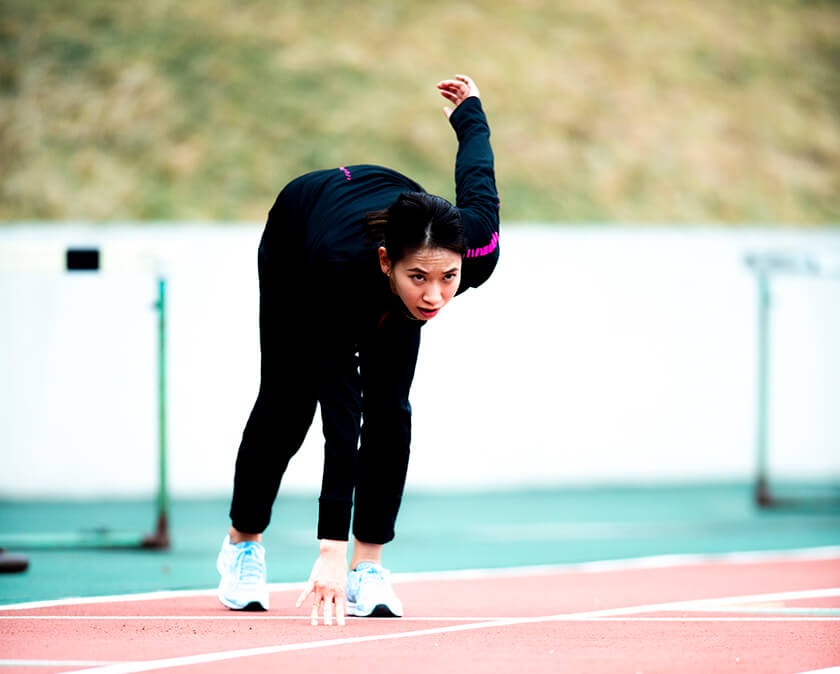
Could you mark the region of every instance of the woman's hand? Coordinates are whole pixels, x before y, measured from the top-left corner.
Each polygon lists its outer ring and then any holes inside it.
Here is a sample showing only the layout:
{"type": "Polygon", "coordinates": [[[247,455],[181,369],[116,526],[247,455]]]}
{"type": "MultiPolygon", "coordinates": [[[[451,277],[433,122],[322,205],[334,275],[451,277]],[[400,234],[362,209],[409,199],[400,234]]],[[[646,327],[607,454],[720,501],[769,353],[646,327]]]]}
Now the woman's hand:
{"type": "Polygon", "coordinates": [[[313,598],[311,618],[312,625],[318,625],[318,614],[322,611],[325,625],[332,625],[333,614],[339,626],[343,626],[345,622],[345,595],[348,570],[347,561],[347,541],[321,540],[319,557],[314,564],[308,583],[296,602],[296,606],[300,607],[311,594],[313,598]]]}
{"type": "Polygon", "coordinates": [[[442,95],[454,104],[454,109],[446,105],[443,109],[448,120],[454,110],[464,100],[471,96],[480,97],[478,88],[470,77],[458,74],[454,80],[444,80],[438,83],[437,87],[442,95]]]}

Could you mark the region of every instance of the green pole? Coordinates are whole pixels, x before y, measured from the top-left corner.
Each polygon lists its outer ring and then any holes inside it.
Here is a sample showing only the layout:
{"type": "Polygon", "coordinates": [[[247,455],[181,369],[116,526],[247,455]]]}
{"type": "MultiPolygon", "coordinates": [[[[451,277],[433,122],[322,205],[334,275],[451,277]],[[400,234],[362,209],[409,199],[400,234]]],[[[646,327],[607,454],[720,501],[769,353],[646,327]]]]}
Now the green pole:
{"type": "Polygon", "coordinates": [[[166,441],[167,431],[166,370],[166,278],[161,275],[158,279],[158,300],[155,305],[158,315],[158,445],[159,453],[158,457],[159,467],[157,503],[157,524],[155,533],[145,538],[143,542],[144,547],[155,548],[168,548],[170,544],[168,527],[169,511],[169,502],[167,482],[167,445],[166,441]]]}
{"type": "MultiPolygon", "coordinates": [[[[167,460],[166,341],[166,277],[158,272],[158,300],[153,306],[158,315],[158,462],[158,481],[156,530],[149,535],[115,533],[106,528],[98,528],[77,533],[15,534],[5,534],[0,541],[0,573],[25,569],[25,558],[6,554],[5,547],[12,544],[18,547],[45,549],[81,548],[138,548],[168,549],[170,545],[169,528],[169,496],[167,481],[167,460]]],[[[68,250],[68,266],[72,258],[74,265],[67,268],[75,270],[93,270],[98,267],[87,267],[93,259],[98,266],[98,251],[96,257],[71,258],[68,250]]]]}
{"type": "Polygon", "coordinates": [[[769,506],[772,502],[768,484],[768,468],[767,463],[768,455],[767,440],[768,418],[769,368],[770,323],[771,295],[769,272],[760,266],[757,270],[758,291],[757,360],[757,400],[755,433],[757,458],[757,476],[755,488],[756,503],[761,506],[769,506]]]}

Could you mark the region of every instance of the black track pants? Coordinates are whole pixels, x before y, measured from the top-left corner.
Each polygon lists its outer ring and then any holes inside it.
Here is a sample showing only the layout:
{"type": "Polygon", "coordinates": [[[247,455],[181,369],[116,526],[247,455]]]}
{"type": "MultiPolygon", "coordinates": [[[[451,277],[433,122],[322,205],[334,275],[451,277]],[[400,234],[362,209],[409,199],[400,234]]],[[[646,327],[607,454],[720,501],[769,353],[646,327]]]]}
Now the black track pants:
{"type": "Polygon", "coordinates": [[[419,349],[421,323],[391,315],[351,343],[319,330],[314,333],[299,319],[312,307],[297,307],[288,283],[300,283],[305,274],[272,261],[269,243],[264,235],[259,254],[260,301],[261,381],[258,397],[246,425],[236,461],[231,517],[234,528],[245,533],[262,533],[269,524],[273,504],[289,460],[298,451],[313,420],[316,405],[320,402],[325,442],[325,458],[319,509],[318,538],[347,540],[355,489],[354,536],[365,543],[385,543],[391,540],[405,482],[411,435],[411,409],[408,398],[419,349]]]}

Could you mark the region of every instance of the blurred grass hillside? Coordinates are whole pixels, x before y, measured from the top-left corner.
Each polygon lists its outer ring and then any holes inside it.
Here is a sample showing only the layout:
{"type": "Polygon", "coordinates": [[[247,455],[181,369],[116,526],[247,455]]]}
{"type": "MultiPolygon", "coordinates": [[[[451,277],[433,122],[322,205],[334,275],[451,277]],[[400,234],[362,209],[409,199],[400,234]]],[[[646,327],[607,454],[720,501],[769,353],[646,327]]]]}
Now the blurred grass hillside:
{"type": "Polygon", "coordinates": [[[453,197],[452,166],[456,144],[434,85],[440,79],[465,71],[476,79],[491,123],[504,221],[558,222],[840,224],[840,3],[828,0],[579,0],[397,1],[257,0],[2,0],[0,7],[0,220],[165,220],[262,221],[280,187],[306,170],[363,162],[383,163],[411,175],[430,191],[453,197]]]}

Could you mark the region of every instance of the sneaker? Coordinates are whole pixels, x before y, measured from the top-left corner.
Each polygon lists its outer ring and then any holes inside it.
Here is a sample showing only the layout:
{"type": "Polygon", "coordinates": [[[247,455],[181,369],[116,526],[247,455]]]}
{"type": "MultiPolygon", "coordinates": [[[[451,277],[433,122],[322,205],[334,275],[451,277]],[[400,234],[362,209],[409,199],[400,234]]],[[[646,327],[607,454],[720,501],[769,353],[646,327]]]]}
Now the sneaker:
{"type": "Polygon", "coordinates": [[[217,569],[221,575],[218,596],[223,605],[235,610],[266,611],[269,607],[269,595],[266,582],[265,548],[259,543],[253,542],[231,543],[228,535],[224,541],[217,559],[217,569]]]}
{"type": "Polygon", "coordinates": [[[379,565],[372,562],[362,562],[348,574],[348,579],[346,595],[346,611],[349,616],[365,617],[369,616],[380,617],[403,617],[403,607],[401,602],[394,592],[389,579],[389,571],[379,565]]]}

